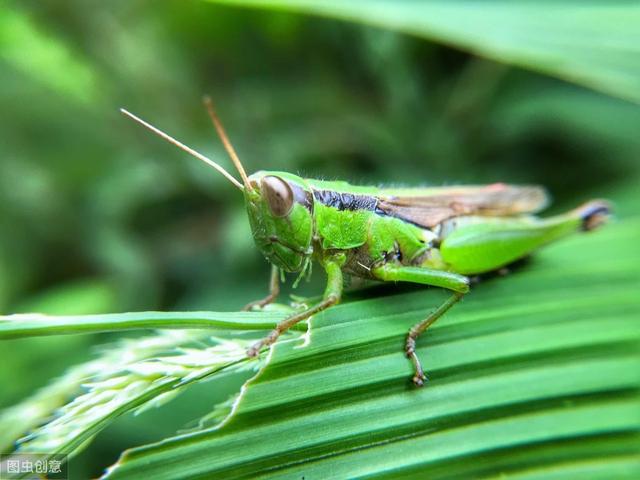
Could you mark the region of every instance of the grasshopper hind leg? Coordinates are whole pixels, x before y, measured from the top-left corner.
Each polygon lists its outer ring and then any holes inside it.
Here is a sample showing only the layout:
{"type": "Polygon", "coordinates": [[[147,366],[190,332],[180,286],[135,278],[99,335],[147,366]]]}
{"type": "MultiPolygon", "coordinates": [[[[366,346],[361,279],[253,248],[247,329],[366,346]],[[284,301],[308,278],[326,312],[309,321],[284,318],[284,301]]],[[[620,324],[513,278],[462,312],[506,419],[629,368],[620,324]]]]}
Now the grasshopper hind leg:
{"type": "Polygon", "coordinates": [[[384,281],[402,281],[445,288],[454,291],[453,295],[426,318],[412,327],[407,336],[405,346],[405,352],[408,358],[412,361],[415,373],[412,380],[415,385],[419,387],[423,386],[426,380],[426,376],[416,352],[416,341],[421,334],[439,318],[443,315],[469,291],[469,278],[458,274],[421,267],[405,266],[394,264],[385,264],[373,270],[374,277],[384,281]]]}
{"type": "Polygon", "coordinates": [[[437,309],[433,312],[425,319],[413,326],[408,333],[405,346],[405,351],[407,356],[412,362],[414,366],[415,374],[412,379],[413,383],[418,387],[422,387],[427,379],[415,349],[417,338],[431,325],[463,297],[464,293],[454,292],[452,296],[437,309]]]}

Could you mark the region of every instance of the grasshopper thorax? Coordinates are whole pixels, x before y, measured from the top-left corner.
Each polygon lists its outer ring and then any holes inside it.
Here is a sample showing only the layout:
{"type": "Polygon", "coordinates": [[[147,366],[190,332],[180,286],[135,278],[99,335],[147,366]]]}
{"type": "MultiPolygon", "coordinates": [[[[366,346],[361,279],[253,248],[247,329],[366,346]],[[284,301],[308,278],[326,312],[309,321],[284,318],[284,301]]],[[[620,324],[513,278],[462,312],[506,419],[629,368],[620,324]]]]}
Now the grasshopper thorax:
{"type": "Polygon", "coordinates": [[[278,267],[288,272],[302,271],[308,263],[313,252],[312,242],[313,234],[313,192],[301,177],[285,172],[275,172],[259,171],[249,177],[251,189],[244,189],[245,201],[253,236],[257,246],[266,258],[278,267]]]}

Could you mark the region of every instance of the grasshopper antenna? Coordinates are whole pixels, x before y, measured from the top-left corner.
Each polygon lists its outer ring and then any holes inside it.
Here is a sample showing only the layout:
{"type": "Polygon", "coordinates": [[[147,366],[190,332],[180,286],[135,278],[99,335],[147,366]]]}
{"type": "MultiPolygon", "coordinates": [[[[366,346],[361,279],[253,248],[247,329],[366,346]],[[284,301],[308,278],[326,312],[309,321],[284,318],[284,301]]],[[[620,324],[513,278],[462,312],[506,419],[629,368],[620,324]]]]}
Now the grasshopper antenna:
{"type": "Polygon", "coordinates": [[[222,167],[217,163],[182,143],[165,133],[131,113],[122,107],[120,111],[125,115],[153,132],[162,138],[214,168],[218,171],[236,186],[239,190],[244,190],[243,185],[222,167]]]}
{"type": "Polygon", "coordinates": [[[209,96],[205,96],[203,101],[213,124],[227,152],[239,173],[243,181],[245,188],[249,191],[254,190],[251,186],[243,166],[230,141],[219,118],[216,113],[211,99],[209,96]]]}

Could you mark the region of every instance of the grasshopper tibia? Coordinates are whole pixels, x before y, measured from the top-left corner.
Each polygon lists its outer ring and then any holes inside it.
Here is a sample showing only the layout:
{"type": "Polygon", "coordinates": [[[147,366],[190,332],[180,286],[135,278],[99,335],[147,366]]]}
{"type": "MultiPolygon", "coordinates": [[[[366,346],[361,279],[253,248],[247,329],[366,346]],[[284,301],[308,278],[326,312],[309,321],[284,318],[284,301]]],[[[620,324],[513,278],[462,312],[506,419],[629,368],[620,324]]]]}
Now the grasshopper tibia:
{"type": "Polygon", "coordinates": [[[415,374],[412,379],[413,383],[418,387],[422,387],[427,379],[421,364],[415,352],[416,341],[419,336],[423,332],[463,297],[464,293],[454,292],[452,296],[437,309],[428,316],[428,317],[412,327],[409,332],[406,341],[405,350],[406,354],[411,360],[414,366],[415,374]]]}

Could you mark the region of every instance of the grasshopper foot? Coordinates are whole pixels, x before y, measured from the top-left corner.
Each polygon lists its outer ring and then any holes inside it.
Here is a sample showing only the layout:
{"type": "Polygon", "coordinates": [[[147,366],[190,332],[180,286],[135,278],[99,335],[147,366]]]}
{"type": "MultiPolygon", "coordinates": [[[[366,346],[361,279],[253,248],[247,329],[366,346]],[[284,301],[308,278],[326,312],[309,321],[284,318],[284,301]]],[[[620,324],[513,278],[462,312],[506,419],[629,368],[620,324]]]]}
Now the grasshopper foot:
{"type": "Polygon", "coordinates": [[[413,384],[417,387],[422,387],[428,379],[426,375],[423,370],[419,360],[415,352],[411,352],[408,356],[411,360],[414,366],[415,373],[412,379],[413,384]]]}
{"type": "Polygon", "coordinates": [[[422,387],[427,380],[427,378],[423,370],[420,362],[415,352],[415,340],[414,336],[410,333],[407,339],[405,350],[407,356],[412,362],[414,367],[415,373],[412,379],[412,381],[416,387],[422,387]]]}
{"type": "Polygon", "coordinates": [[[240,310],[243,311],[254,311],[254,310],[263,308],[264,306],[268,304],[269,303],[262,300],[257,300],[259,301],[254,301],[247,304],[240,310]]]}
{"type": "Polygon", "coordinates": [[[427,380],[427,378],[424,372],[417,372],[412,379],[413,384],[417,387],[422,387],[427,380]]]}
{"type": "Polygon", "coordinates": [[[242,309],[242,311],[250,311],[259,310],[272,303],[275,299],[277,295],[270,294],[264,298],[256,301],[251,302],[245,305],[242,309]]]}
{"type": "Polygon", "coordinates": [[[273,330],[268,336],[261,340],[257,342],[247,350],[246,355],[251,358],[257,357],[262,349],[262,348],[267,347],[273,344],[277,339],[280,333],[276,330],[273,330]]]}
{"type": "Polygon", "coordinates": [[[260,351],[260,350],[262,346],[260,341],[249,348],[247,349],[246,354],[248,357],[253,358],[257,357],[260,351]]]}

